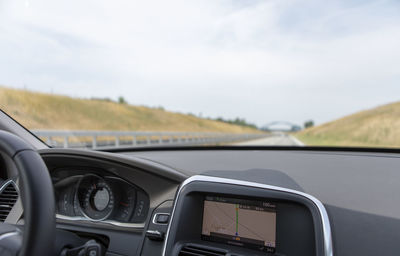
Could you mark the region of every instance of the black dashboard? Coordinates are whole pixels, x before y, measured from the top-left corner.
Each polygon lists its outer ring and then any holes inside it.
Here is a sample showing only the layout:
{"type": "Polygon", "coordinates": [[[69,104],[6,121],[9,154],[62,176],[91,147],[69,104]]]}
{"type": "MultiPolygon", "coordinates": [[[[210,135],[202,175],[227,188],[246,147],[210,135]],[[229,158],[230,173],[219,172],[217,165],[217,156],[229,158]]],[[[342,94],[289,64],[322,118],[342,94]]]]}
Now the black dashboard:
{"type": "Polygon", "coordinates": [[[128,255],[121,247],[120,238],[127,230],[137,235],[131,238],[131,248],[139,255],[207,255],[215,253],[224,255],[332,255],[329,219],[323,205],[316,198],[299,191],[280,187],[200,175],[189,177],[183,174],[179,176],[174,172],[159,166],[154,162],[146,160],[147,166],[143,166],[143,159],[98,152],[83,152],[67,150],[50,150],[41,153],[50,171],[55,190],[58,221],[63,228],[79,232],[98,234],[98,230],[108,238],[106,246],[111,254],[128,255]],[[110,234],[108,230],[113,230],[114,235],[110,234]]]}
{"type": "Polygon", "coordinates": [[[337,152],[273,150],[164,150],[115,153],[66,149],[47,149],[39,151],[48,168],[54,185],[56,200],[58,229],[72,232],[82,238],[99,240],[107,250],[107,256],[140,255],[169,255],[174,256],[197,255],[223,255],[227,256],[262,255],[327,255],[392,255],[400,249],[400,207],[395,203],[400,192],[400,156],[393,153],[337,152]]]}

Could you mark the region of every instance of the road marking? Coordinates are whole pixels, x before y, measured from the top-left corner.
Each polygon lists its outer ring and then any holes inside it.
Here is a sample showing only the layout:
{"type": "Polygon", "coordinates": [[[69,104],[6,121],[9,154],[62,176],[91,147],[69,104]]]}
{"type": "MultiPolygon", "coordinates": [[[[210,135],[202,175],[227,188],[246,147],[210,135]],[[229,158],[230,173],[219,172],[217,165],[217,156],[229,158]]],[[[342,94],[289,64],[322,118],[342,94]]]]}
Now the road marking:
{"type": "Polygon", "coordinates": [[[293,136],[286,134],[282,132],[276,132],[271,134],[271,136],[264,138],[236,143],[233,145],[244,146],[306,146],[302,142],[293,136]]]}
{"type": "Polygon", "coordinates": [[[304,146],[306,145],[295,137],[290,135],[289,136],[293,141],[296,145],[300,146],[304,146]]]}

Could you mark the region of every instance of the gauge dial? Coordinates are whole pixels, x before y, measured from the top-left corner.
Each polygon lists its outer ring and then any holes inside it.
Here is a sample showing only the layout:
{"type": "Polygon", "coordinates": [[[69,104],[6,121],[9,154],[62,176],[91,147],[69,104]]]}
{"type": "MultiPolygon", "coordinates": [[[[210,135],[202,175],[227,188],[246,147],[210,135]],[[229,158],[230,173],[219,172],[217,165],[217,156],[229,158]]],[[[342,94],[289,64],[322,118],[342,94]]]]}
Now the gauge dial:
{"type": "Polygon", "coordinates": [[[136,191],[134,188],[130,188],[125,186],[124,188],[119,191],[118,196],[117,198],[116,196],[116,208],[115,212],[113,216],[115,220],[125,222],[130,222],[131,217],[135,208],[136,195],[136,191]]]}
{"type": "Polygon", "coordinates": [[[67,188],[58,193],[58,197],[59,199],[57,205],[58,206],[57,211],[58,209],[57,213],[68,216],[73,216],[75,215],[74,212],[73,204],[75,192],[73,189],[69,189],[67,188]]]}
{"type": "Polygon", "coordinates": [[[110,186],[101,177],[94,175],[85,175],[81,180],[78,186],[77,193],[78,204],[83,215],[87,216],[89,218],[95,220],[103,220],[107,218],[112,212],[114,208],[114,197],[113,192],[110,186]]]}

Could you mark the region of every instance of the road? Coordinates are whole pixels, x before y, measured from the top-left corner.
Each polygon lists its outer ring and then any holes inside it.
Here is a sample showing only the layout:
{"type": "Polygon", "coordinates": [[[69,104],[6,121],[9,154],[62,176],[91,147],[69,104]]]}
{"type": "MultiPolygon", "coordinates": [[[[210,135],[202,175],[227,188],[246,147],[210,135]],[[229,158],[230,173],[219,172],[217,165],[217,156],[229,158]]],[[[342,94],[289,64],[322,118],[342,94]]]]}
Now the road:
{"type": "Polygon", "coordinates": [[[244,146],[252,146],[250,145],[257,146],[269,146],[273,145],[278,146],[305,146],[302,142],[290,135],[286,134],[282,132],[273,132],[272,136],[264,138],[253,140],[237,143],[233,144],[235,145],[244,146]]]}

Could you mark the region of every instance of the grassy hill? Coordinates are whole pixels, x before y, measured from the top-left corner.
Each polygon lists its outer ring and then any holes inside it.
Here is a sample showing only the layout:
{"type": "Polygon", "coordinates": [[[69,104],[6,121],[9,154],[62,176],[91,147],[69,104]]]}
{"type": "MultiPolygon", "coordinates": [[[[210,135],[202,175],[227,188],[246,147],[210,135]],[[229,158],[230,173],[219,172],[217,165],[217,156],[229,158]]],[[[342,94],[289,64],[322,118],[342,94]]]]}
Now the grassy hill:
{"type": "Polygon", "coordinates": [[[331,122],[307,129],[294,135],[308,145],[349,146],[376,147],[400,147],[400,102],[390,104],[353,114],[331,122]]]}
{"type": "Polygon", "coordinates": [[[258,133],[258,130],[254,129],[212,120],[202,119],[191,115],[169,112],[162,109],[116,103],[111,101],[87,99],[80,99],[57,95],[40,93],[23,90],[12,89],[4,87],[0,87],[0,108],[25,126],[30,129],[85,130],[108,130],[131,131],[174,131],[197,132],[215,132],[238,133],[258,133]]]}

